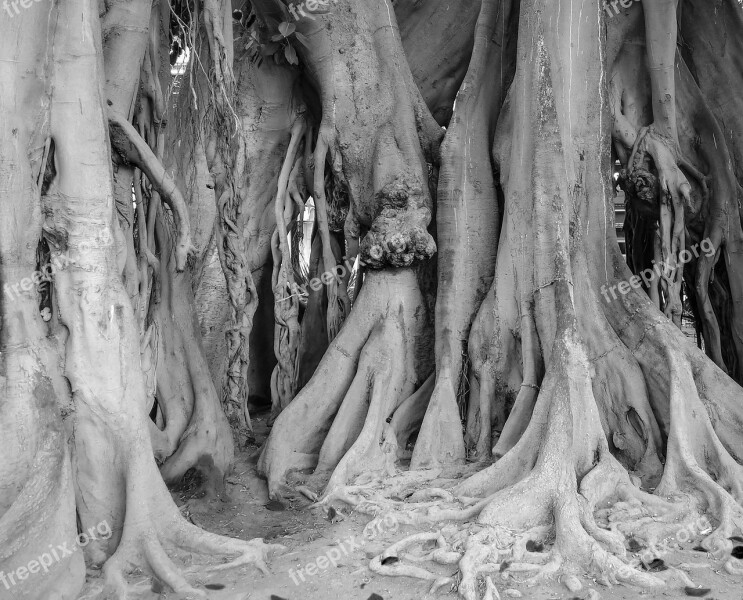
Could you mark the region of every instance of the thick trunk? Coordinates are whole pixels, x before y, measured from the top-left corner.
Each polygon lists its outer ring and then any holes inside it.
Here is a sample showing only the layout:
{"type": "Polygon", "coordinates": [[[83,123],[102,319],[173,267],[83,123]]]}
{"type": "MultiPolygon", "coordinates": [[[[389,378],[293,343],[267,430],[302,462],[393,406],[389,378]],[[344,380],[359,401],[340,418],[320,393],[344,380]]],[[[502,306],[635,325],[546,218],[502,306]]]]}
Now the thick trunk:
{"type": "MultiPolygon", "coordinates": [[[[467,373],[467,341],[472,320],[492,281],[500,222],[496,175],[491,153],[498,116],[514,71],[515,19],[510,18],[511,2],[485,1],[482,6],[475,34],[476,43],[469,69],[457,100],[459,105],[442,146],[442,165],[438,185],[437,240],[448,249],[438,255],[438,292],[436,304],[436,383],[411,462],[411,468],[462,462],[466,456],[457,404],[466,402],[460,390],[467,373]],[[495,17],[499,9],[506,11],[502,20],[495,17]]],[[[487,374],[477,370],[477,385],[488,386],[487,374]]],[[[486,457],[489,451],[480,443],[480,453],[486,457]]],[[[489,421],[482,430],[490,431],[489,421]]]]}
{"type": "Polygon", "coordinates": [[[62,268],[56,263],[38,265],[37,256],[43,221],[41,195],[50,175],[46,165],[55,163],[49,127],[53,33],[49,20],[50,5],[34,4],[20,14],[0,21],[0,105],[4,114],[0,134],[0,248],[0,404],[0,436],[3,446],[0,468],[0,598],[46,599],[65,600],[75,598],[83,582],[85,571],[82,554],[64,554],[55,561],[49,549],[74,546],[77,534],[72,473],[66,432],[62,422],[62,410],[67,415],[71,410],[69,392],[56,359],[60,341],[54,321],[46,324],[40,315],[39,268],[47,281],[52,269],[62,268]],[[29,574],[30,560],[37,564],[29,574]]]}
{"type": "Polygon", "coordinates": [[[322,488],[329,476],[328,491],[343,486],[363,468],[371,472],[386,473],[396,458],[396,443],[385,425],[386,418],[429,377],[427,313],[413,264],[429,259],[436,247],[428,230],[432,206],[426,158],[435,155],[441,132],[427,111],[406,64],[394,17],[384,0],[333,12],[321,18],[300,20],[296,26],[308,41],[299,54],[321,104],[322,114],[314,150],[313,173],[308,186],[315,199],[324,270],[330,273],[338,263],[330,236],[340,188],[348,191],[349,204],[344,234],[350,259],[358,252],[369,270],[358,298],[340,333],[348,305],[342,278],[332,278],[324,288],[328,296],[327,331],[331,343],[311,380],[277,418],[259,465],[269,480],[269,492],[273,498],[286,492],[286,477],[295,469],[317,468],[312,483],[322,488]],[[342,375],[323,381],[338,363],[342,375]],[[354,99],[376,97],[374,104],[354,99]],[[327,184],[326,171],[331,170],[332,185],[327,184]],[[385,441],[380,446],[379,435],[385,430],[385,441]]]}

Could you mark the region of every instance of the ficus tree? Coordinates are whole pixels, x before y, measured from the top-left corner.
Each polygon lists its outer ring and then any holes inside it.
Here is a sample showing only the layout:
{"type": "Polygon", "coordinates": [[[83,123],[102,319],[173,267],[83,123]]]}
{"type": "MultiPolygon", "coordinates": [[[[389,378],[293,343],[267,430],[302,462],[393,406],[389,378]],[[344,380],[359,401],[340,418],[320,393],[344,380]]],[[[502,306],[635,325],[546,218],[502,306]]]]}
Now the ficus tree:
{"type": "Polygon", "coordinates": [[[5,460],[0,461],[0,568],[6,573],[103,522],[113,534],[55,562],[39,581],[14,584],[13,594],[29,598],[74,598],[84,581],[84,562],[103,569],[104,596],[126,598],[126,573],[143,570],[179,593],[203,597],[183,552],[196,552],[203,570],[252,563],[262,570],[274,545],[222,538],[185,522],[165,487],[193,469],[201,478],[206,501],[222,497],[237,442],[250,435],[250,395],[271,394],[273,426],[258,463],[274,500],[301,493],[317,503],[346,502],[373,516],[441,529],[403,539],[370,563],[377,573],[450,583],[419,564],[383,560],[419,543],[436,541],[430,560],[460,566],[459,593],[466,600],[495,597],[491,571],[528,572],[534,580],[563,574],[575,591],[584,573],[603,581],[656,587],[664,578],[634,569],[626,560],[626,536],[655,541],[683,519],[705,515],[714,526],[701,545],[726,551],[742,526],[743,438],[742,136],[739,56],[743,51],[743,11],[736,0],[645,0],[620,9],[592,0],[474,0],[306,2],[302,11],[277,0],[61,1],[11,5],[12,16],[0,22],[0,211],[0,269],[5,292],[0,299],[0,414],[5,460]],[[322,280],[302,299],[298,223],[310,199],[316,210],[309,275],[322,280]],[[616,184],[627,197],[626,258],[620,253],[613,222],[616,184]],[[48,264],[56,265],[44,285],[18,285],[48,264]],[[698,344],[680,331],[684,311],[695,319],[698,344]],[[548,546],[536,554],[526,541],[548,546]]]}

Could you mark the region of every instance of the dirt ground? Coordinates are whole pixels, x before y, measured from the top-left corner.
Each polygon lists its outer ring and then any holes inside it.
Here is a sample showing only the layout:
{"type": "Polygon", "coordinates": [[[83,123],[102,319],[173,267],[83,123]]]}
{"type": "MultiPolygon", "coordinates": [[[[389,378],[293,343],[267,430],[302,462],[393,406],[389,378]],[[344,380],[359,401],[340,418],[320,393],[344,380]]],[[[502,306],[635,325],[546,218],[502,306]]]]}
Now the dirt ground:
{"type": "MultiPolygon", "coordinates": [[[[407,526],[389,526],[363,534],[370,517],[354,513],[347,507],[338,505],[338,513],[331,523],[325,509],[308,509],[309,501],[299,500],[283,507],[269,504],[265,482],[256,475],[257,449],[267,435],[266,415],[255,418],[256,444],[238,455],[234,472],[228,479],[231,502],[212,503],[207,506],[183,506],[182,510],[194,523],[210,531],[243,539],[262,538],[267,542],[284,544],[288,549],[285,554],[273,557],[268,564],[272,574],[264,576],[255,568],[249,567],[188,579],[207,586],[211,600],[378,600],[459,599],[454,589],[444,588],[434,595],[427,594],[431,583],[414,579],[377,576],[368,569],[370,560],[392,543],[417,530],[407,526]]],[[[648,591],[622,586],[609,588],[584,578],[584,589],[574,594],[559,582],[529,587],[510,578],[504,581],[498,574],[494,579],[503,599],[518,597],[540,600],[599,598],[610,600],[627,600],[637,598],[688,598],[684,584],[678,581],[660,590],[648,591]]],[[[698,537],[681,543],[674,539],[667,540],[670,550],[662,553],[662,559],[668,567],[680,567],[699,587],[711,589],[703,597],[707,599],[741,599],[741,581],[722,571],[723,561],[691,549],[698,544],[698,537]]],[[[130,597],[137,600],[182,600],[178,595],[159,591],[144,574],[130,578],[133,587],[130,597]]],[[[93,576],[80,598],[86,600],[100,597],[101,581],[93,576]]],[[[427,568],[442,575],[454,575],[457,566],[441,566],[424,563],[427,568]]],[[[188,490],[173,495],[180,506],[188,499],[188,490]]],[[[179,556],[180,561],[189,562],[189,557],[179,556]]]]}

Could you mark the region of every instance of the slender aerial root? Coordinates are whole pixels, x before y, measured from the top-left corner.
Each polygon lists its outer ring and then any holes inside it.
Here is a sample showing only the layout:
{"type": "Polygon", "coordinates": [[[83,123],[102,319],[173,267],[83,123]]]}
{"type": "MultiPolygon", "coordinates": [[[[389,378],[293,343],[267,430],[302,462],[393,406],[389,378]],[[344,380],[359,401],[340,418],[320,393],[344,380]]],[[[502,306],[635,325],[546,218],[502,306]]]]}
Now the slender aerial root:
{"type": "Polygon", "coordinates": [[[272,424],[276,417],[294,397],[296,390],[297,354],[300,342],[299,301],[291,260],[287,226],[295,216],[295,202],[303,209],[301,199],[289,192],[290,184],[297,171],[294,167],[301,159],[301,144],[304,137],[306,126],[305,119],[299,115],[292,127],[291,138],[279,177],[274,209],[276,224],[276,229],[272,237],[273,263],[272,285],[275,297],[274,312],[275,319],[274,348],[277,362],[271,377],[272,412],[269,424],[272,424]]]}
{"type": "MultiPolygon", "coordinates": [[[[313,192],[315,202],[318,231],[322,242],[322,252],[324,269],[328,272],[336,266],[336,261],[333,253],[328,220],[327,200],[325,190],[325,173],[326,161],[331,148],[337,139],[332,127],[321,125],[314,153],[314,162],[315,166],[313,192]]],[[[337,279],[333,278],[326,286],[328,301],[327,316],[327,332],[329,341],[333,340],[338,334],[346,316],[344,311],[348,308],[339,299],[339,288],[337,279]]]]}
{"type": "Polygon", "coordinates": [[[185,269],[188,258],[196,253],[192,242],[190,228],[189,214],[186,202],[177,185],[149,146],[129,121],[113,110],[109,110],[109,125],[111,129],[111,137],[113,145],[131,162],[137,165],[171,208],[175,218],[178,234],[175,251],[176,255],[176,267],[179,273],[185,269]]]}

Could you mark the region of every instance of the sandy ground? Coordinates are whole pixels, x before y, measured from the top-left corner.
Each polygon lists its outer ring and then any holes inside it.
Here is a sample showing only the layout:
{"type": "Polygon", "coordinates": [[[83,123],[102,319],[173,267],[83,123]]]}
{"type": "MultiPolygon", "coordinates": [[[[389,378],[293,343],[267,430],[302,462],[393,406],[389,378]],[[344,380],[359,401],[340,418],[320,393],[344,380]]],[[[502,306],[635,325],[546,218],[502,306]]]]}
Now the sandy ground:
{"type": "MultiPolygon", "coordinates": [[[[370,559],[407,534],[419,531],[407,526],[397,528],[391,523],[375,531],[363,531],[370,518],[352,512],[348,507],[338,506],[340,513],[331,523],[325,509],[307,509],[309,503],[302,500],[280,507],[269,505],[265,482],[256,475],[255,446],[239,454],[234,473],[229,478],[231,502],[198,506],[183,511],[192,521],[208,530],[243,539],[262,537],[265,541],[286,545],[288,552],[269,561],[270,575],[264,576],[255,568],[249,567],[203,576],[189,576],[190,580],[212,588],[208,596],[214,600],[380,600],[459,599],[455,591],[445,587],[435,595],[428,594],[429,583],[414,579],[381,577],[368,569],[370,559]]],[[[683,583],[677,582],[661,590],[647,591],[621,586],[609,588],[584,578],[584,589],[574,594],[559,582],[530,587],[510,579],[504,581],[498,575],[494,580],[503,598],[520,597],[541,600],[600,598],[615,600],[642,598],[687,598],[683,583]],[[515,590],[513,596],[507,595],[506,590],[515,590]],[[600,596],[593,595],[589,590],[595,590],[600,596]]],[[[668,551],[661,557],[668,566],[681,566],[697,586],[711,589],[704,599],[741,599],[741,581],[721,570],[723,562],[705,553],[691,550],[699,540],[692,539],[682,543],[670,537],[668,551]]],[[[137,600],[184,599],[173,593],[160,592],[144,575],[130,577],[133,588],[130,597],[137,600]]],[[[100,597],[100,580],[92,578],[81,598],[90,599],[100,597]]],[[[258,444],[266,437],[265,415],[254,420],[258,444]]],[[[457,566],[435,566],[424,562],[425,567],[443,575],[454,575],[457,566]]],[[[188,499],[188,490],[173,494],[180,505],[188,499]]],[[[189,562],[189,556],[180,556],[181,561],[189,562]]]]}

